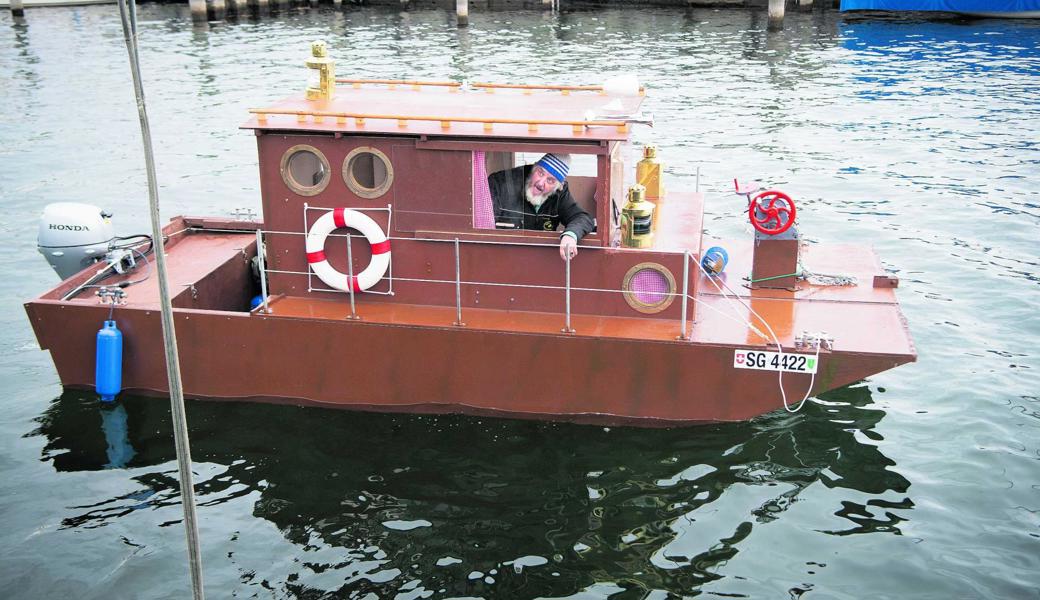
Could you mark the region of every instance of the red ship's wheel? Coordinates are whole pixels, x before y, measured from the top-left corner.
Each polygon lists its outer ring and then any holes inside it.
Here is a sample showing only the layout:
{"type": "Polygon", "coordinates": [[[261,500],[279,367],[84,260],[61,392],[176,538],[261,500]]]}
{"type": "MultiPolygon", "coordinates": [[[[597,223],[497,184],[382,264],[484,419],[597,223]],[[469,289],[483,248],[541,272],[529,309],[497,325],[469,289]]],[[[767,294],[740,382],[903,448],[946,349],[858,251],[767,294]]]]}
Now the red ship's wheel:
{"type": "Polygon", "coordinates": [[[795,220],[796,210],[793,200],[786,194],[778,190],[766,190],[756,195],[751,201],[749,207],[749,219],[755,229],[767,235],[776,235],[782,233],[791,227],[795,220]]]}

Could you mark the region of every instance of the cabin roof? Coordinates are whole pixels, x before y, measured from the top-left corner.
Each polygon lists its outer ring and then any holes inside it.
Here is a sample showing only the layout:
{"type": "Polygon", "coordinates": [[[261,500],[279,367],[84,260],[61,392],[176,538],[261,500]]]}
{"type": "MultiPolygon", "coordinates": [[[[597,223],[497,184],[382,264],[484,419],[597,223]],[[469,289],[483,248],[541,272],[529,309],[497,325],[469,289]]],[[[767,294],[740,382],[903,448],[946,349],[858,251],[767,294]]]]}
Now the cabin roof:
{"type": "Polygon", "coordinates": [[[360,134],[396,134],[449,137],[514,138],[527,140],[628,141],[631,126],[615,115],[632,115],[638,113],[644,96],[613,96],[596,89],[580,88],[526,89],[507,87],[475,87],[464,89],[459,84],[419,82],[389,85],[365,82],[338,84],[333,98],[328,100],[308,100],[302,95],[286,98],[272,105],[249,109],[253,115],[241,128],[262,131],[297,131],[360,134]],[[595,120],[587,121],[590,110],[595,120]]]}

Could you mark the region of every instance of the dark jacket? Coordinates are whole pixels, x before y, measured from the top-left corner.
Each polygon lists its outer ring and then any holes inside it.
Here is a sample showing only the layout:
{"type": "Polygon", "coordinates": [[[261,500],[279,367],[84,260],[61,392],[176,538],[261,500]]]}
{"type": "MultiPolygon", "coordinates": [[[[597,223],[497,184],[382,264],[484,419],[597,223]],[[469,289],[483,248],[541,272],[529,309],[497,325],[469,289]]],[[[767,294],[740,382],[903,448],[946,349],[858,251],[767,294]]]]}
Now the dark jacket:
{"type": "Polygon", "coordinates": [[[534,165],[527,165],[491,174],[488,179],[494,209],[496,228],[503,229],[510,228],[553,231],[562,223],[566,231],[573,232],[579,240],[594,229],[594,219],[577,204],[571,195],[565,181],[561,189],[549,196],[537,210],[526,200],[524,190],[527,179],[534,165]]]}

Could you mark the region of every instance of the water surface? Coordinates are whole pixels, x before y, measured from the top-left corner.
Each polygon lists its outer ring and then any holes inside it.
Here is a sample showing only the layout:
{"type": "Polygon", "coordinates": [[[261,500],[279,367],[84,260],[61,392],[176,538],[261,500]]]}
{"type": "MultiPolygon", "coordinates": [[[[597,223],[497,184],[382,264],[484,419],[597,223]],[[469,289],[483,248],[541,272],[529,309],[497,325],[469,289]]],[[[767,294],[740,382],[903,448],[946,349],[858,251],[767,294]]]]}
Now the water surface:
{"type": "MultiPolygon", "coordinates": [[[[708,234],[724,237],[749,236],[741,200],[728,192],[732,176],[757,177],[796,196],[801,230],[813,243],[872,243],[901,283],[900,296],[921,360],[812,401],[797,415],[774,413],[750,422],[668,430],[645,430],[455,417],[390,416],[240,403],[188,403],[207,591],[211,597],[304,598],[675,598],[684,596],[864,598],[1026,598],[1040,587],[1040,379],[1037,374],[1040,195],[1040,25],[1006,20],[843,20],[836,12],[789,12],[784,32],[766,33],[764,14],[742,10],[670,9],[489,12],[474,6],[469,29],[458,30],[449,11],[349,7],[291,11],[280,16],[192,27],[186,5],[141,7],[141,45],[164,217],[259,208],[255,140],[237,128],[249,109],[298,91],[307,80],[302,64],[311,39],[327,39],[342,76],[594,84],[613,72],[637,71],[651,90],[645,105],[660,125],[636,130],[635,140],[661,145],[669,189],[693,188],[700,167],[708,234]]],[[[0,585],[26,598],[169,598],[190,594],[168,404],[129,396],[113,407],[100,407],[91,394],[62,390],[47,353],[39,350],[21,304],[56,282],[35,248],[36,218],[49,201],[87,201],[111,209],[121,234],[148,231],[147,200],[136,111],[119,21],[113,6],[30,10],[24,22],[0,16],[0,227],[9,243],[1,246],[0,383],[5,411],[0,419],[0,585]]]]}

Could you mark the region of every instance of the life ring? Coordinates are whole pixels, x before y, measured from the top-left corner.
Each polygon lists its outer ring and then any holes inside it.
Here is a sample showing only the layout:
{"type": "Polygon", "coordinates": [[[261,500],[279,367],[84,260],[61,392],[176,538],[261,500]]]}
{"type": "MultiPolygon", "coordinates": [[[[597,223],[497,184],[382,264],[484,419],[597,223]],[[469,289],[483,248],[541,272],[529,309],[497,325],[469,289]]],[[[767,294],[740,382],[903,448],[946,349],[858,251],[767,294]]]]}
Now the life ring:
{"type": "Polygon", "coordinates": [[[344,208],[336,208],[318,218],[307,233],[305,245],[308,263],[319,279],[332,288],[348,292],[352,287],[355,292],[367,290],[377,283],[385,274],[390,263],[390,241],[377,223],[368,216],[358,211],[344,208]],[[369,243],[372,255],[371,262],[362,272],[354,276],[352,281],[348,281],[348,275],[338,271],[329,264],[324,249],[327,238],[334,230],[344,227],[350,227],[362,233],[369,243]]]}

